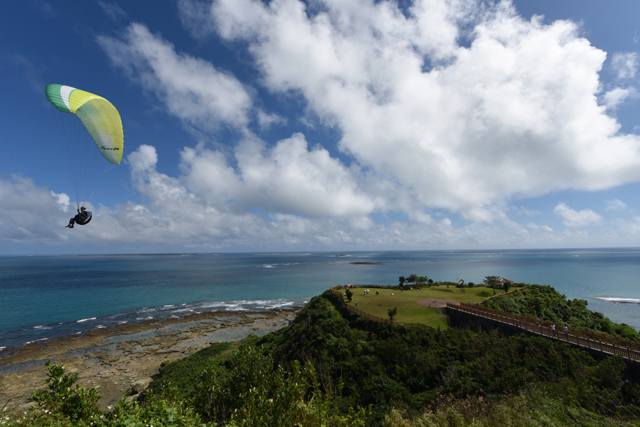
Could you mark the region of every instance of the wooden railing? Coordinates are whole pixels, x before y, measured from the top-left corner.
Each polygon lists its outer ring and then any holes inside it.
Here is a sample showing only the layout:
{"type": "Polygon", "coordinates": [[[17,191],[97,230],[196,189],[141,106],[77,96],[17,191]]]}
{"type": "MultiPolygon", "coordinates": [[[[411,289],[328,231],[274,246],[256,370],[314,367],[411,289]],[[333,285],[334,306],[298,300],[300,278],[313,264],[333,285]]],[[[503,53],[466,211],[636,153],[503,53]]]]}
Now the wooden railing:
{"type": "MultiPolygon", "coordinates": [[[[610,354],[617,355],[630,359],[640,361],[640,342],[630,340],[592,331],[572,328],[566,332],[561,330],[561,325],[557,325],[555,330],[550,326],[554,323],[528,316],[505,312],[468,303],[447,303],[447,308],[458,310],[474,315],[490,319],[521,328],[539,335],[589,348],[610,354]]],[[[346,308],[372,320],[389,324],[394,326],[417,327],[424,327],[424,324],[416,323],[403,323],[376,316],[347,303],[342,292],[336,289],[342,286],[331,287],[331,292],[340,296],[346,308]]]]}
{"type": "Polygon", "coordinates": [[[592,331],[572,328],[566,332],[560,329],[561,325],[556,325],[556,330],[552,330],[552,322],[550,322],[532,317],[501,311],[467,303],[452,304],[448,303],[447,308],[462,311],[477,316],[487,318],[524,329],[533,333],[611,354],[618,355],[634,360],[640,360],[640,342],[630,340],[592,331]]]}

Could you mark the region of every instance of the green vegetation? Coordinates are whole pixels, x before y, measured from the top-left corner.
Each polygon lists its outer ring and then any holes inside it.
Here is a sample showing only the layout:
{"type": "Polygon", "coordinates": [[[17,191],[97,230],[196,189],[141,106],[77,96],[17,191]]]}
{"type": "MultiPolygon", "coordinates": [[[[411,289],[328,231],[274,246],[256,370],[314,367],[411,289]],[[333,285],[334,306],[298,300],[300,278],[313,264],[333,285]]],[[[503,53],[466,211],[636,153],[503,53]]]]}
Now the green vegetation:
{"type": "MultiPolygon", "coordinates": [[[[97,390],[75,386],[77,377],[65,375],[62,366],[48,365],[50,376],[49,389],[34,393],[35,407],[25,412],[5,411],[0,419],[0,425],[13,426],[245,426],[381,426],[385,427],[426,426],[473,426],[637,425],[640,414],[640,386],[623,380],[624,362],[618,356],[596,361],[588,353],[542,337],[505,336],[496,331],[488,333],[465,329],[404,328],[370,320],[348,309],[339,295],[327,292],[311,300],[289,327],[261,338],[252,337],[239,343],[216,344],[180,361],[166,365],[140,401],[123,401],[110,411],[102,412],[96,407],[97,390]]],[[[451,294],[463,298],[477,298],[476,288],[453,289],[451,294]]],[[[395,297],[388,310],[401,300],[395,297]]],[[[422,293],[406,291],[401,294],[422,293]]]]}
{"type": "Polygon", "coordinates": [[[63,366],[47,364],[49,389],[34,392],[32,400],[38,404],[26,411],[10,410],[6,406],[0,414],[0,425],[10,427],[65,427],[69,426],[128,427],[146,427],[152,425],[158,427],[189,427],[202,426],[201,417],[186,400],[177,399],[175,390],[167,390],[161,395],[147,393],[145,405],[141,405],[135,400],[129,401],[123,400],[109,411],[103,412],[97,407],[100,392],[95,388],[86,389],[77,384],[77,375],[65,375],[63,366]]]}
{"type": "Polygon", "coordinates": [[[345,292],[345,295],[348,301],[351,302],[353,297],[353,294],[351,290],[347,288],[345,292]]]}
{"type": "Polygon", "coordinates": [[[78,374],[66,375],[64,369],[61,365],[52,365],[49,360],[45,365],[49,372],[47,380],[48,388],[35,391],[30,400],[36,403],[47,412],[56,413],[72,421],[76,421],[95,417],[100,412],[97,403],[100,397],[96,388],[84,389],[77,384],[78,374]]]}
{"type": "Polygon", "coordinates": [[[442,396],[450,396],[456,400],[482,401],[481,407],[503,401],[505,395],[517,395],[529,387],[544,393],[565,405],[605,416],[620,414],[630,418],[635,418],[637,409],[622,396],[640,396],[638,386],[622,382],[621,375],[624,365],[621,359],[613,358],[598,363],[587,353],[541,337],[507,337],[495,332],[488,334],[453,328],[443,331],[426,328],[395,328],[383,323],[371,321],[346,309],[339,296],[327,292],[309,303],[288,329],[265,337],[260,342],[266,352],[283,365],[294,360],[312,360],[317,370],[333,390],[341,390],[335,403],[341,407],[371,407],[366,425],[381,425],[393,407],[412,417],[419,417],[425,407],[432,410],[442,396]]]}
{"type": "Polygon", "coordinates": [[[569,300],[550,286],[530,285],[527,289],[482,302],[482,306],[508,312],[534,317],[561,325],[567,325],[571,328],[577,328],[601,332],[633,340],[640,341],[640,334],[626,324],[616,324],[599,312],[593,312],[587,309],[588,301],[579,299],[569,300]]]}
{"type": "MultiPolygon", "coordinates": [[[[493,291],[483,287],[459,287],[455,284],[447,289],[442,283],[433,286],[417,288],[410,290],[400,291],[399,286],[391,287],[380,287],[354,288],[349,290],[352,294],[352,299],[349,304],[354,306],[370,314],[384,319],[388,318],[388,309],[394,307],[399,308],[394,320],[402,323],[420,323],[430,327],[444,329],[448,327],[445,315],[437,312],[436,309],[418,304],[419,300],[435,299],[459,302],[478,303],[493,295],[493,291]],[[369,289],[368,294],[363,291],[369,289]]],[[[496,289],[497,293],[502,293],[503,289],[496,289]]],[[[340,292],[347,292],[343,288],[340,292]]]]}
{"type": "Polygon", "coordinates": [[[156,394],[162,393],[162,390],[170,386],[175,387],[179,398],[185,398],[192,385],[196,383],[200,374],[204,367],[212,365],[217,365],[223,362],[240,349],[240,342],[226,342],[224,343],[215,343],[208,347],[197,352],[189,357],[177,362],[167,363],[162,364],[160,371],[159,379],[151,383],[148,389],[156,394]]]}

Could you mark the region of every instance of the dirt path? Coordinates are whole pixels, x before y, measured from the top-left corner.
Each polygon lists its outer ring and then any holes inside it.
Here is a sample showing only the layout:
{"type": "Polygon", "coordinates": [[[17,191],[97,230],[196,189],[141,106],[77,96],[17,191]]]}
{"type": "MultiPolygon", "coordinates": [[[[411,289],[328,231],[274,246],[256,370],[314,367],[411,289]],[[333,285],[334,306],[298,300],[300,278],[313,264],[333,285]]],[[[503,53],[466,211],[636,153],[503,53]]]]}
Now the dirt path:
{"type": "Polygon", "coordinates": [[[459,303],[455,301],[446,300],[438,299],[423,299],[425,300],[421,300],[417,301],[417,303],[424,306],[428,306],[434,308],[441,308],[446,307],[447,303],[458,305],[459,303]]]}
{"type": "Polygon", "coordinates": [[[438,299],[423,299],[425,300],[421,300],[417,301],[418,304],[429,307],[434,308],[436,308],[438,312],[443,313],[443,308],[446,307],[447,303],[458,305],[458,302],[454,301],[438,299]]]}

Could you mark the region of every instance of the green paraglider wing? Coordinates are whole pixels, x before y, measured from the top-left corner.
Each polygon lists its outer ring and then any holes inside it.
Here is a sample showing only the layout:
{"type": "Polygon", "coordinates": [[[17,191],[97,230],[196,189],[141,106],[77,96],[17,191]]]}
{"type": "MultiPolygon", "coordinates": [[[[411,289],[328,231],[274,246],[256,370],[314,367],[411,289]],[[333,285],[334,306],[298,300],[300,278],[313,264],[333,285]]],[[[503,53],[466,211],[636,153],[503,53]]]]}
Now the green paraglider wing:
{"type": "Polygon", "coordinates": [[[122,123],[121,118],[116,108],[106,99],[88,92],[68,86],[56,84],[46,85],[45,91],[47,98],[59,111],[74,114],[78,117],[96,144],[101,153],[110,163],[119,164],[122,158],[124,143],[122,123]]]}

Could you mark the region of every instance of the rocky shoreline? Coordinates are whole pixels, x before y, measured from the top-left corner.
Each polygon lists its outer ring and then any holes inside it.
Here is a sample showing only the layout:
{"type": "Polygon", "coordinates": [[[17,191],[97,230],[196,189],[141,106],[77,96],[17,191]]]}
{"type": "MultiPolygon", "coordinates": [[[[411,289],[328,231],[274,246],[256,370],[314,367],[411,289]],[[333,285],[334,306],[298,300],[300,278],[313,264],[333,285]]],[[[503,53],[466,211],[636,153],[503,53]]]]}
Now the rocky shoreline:
{"type": "Polygon", "coordinates": [[[237,341],[252,335],[263,336],[286,326],[292,321],[299,310],[295,309],[252,312],[210,312],[191,315],[178,319],[155,319],[137,324],[123,325],[110,329],[95,329],[85,334],[54,339],[44,342],[35,342],[2,355],[0,359],[0,409],[6,405],[21,408],[31,405],[27,400],[33,391],[45,387],[47,374],[45,364],[48,360],[64,364],[67,373],[78,373],[79,383],[85,387],[98,387],[102,397],[99,402],[102,410],[119,402],[129,388],[144,389],[158,372],[162,363],[174,361],[190,355],[212,343],[237,341]]]}

